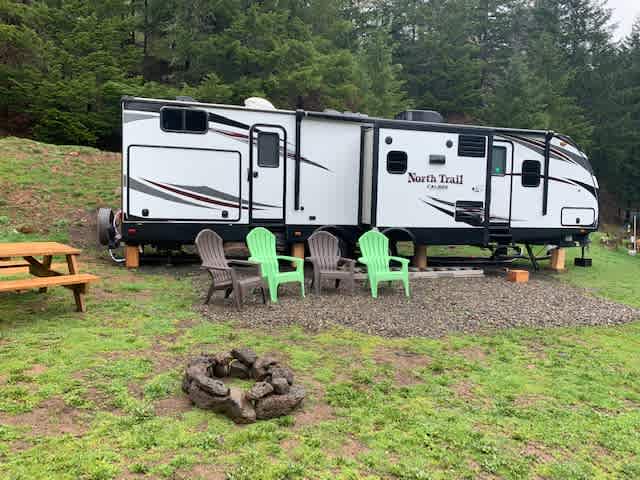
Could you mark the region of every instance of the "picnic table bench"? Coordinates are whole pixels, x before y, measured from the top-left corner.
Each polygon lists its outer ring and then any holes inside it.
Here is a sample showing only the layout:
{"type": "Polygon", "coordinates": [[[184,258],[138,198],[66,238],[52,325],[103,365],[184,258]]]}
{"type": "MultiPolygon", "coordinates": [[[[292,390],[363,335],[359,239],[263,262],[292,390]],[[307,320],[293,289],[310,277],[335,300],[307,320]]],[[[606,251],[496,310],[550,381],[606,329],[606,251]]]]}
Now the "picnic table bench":
{"type": "Polygon", "coordinates": [[[28,272],[36,278],[9,280],[0,280],[0,292],[23,291],[37,288],[41,292],[46,292],[48,287],[61,286],[72,289],[77,309],[80,313],[86,311],[84,296],[88,284],[100,278],[90,274],[83,274],[79,272],[78,257],[80,250],[70,246],[55,242],[21,242],[19,243],[0,243],[0,258],[20,258],[24,260],[8,260],[0,261],[0,276],[28,272]],[[64,264],[52,264],[52,258],[56,255],[65,256],[68,273],[62,273],[59,269],[64,268],[64,264]],[[41,261],[34,257],[42,257],[41,261]]]}

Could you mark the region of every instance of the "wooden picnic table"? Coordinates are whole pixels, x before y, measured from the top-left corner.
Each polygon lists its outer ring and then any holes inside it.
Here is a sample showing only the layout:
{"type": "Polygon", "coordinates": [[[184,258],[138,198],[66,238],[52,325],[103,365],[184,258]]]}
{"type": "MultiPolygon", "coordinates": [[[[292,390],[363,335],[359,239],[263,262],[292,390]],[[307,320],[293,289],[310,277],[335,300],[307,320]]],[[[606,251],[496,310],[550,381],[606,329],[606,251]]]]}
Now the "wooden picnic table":
{"type": "Polygon", "coordinates": [[[88,284],[99,279],[97,276],[79,273],[78,256],[81,252],[79,249],[63,244],[55,242],[20,242],[16,243],[0,243],[0,258],[20,258],[24,261],[0,261],[0,276],[4,274],[12,274],[25,271],[37,278],[31,278],[15,280],[0,280],[0,292],[20,291],[38,288],[41,293],[46,292],[48,287],[57,286],[62,286],[72,290],[78,311],[82,312],[86,311],[84,297],[88,284]],[[65,256],[67,265],[68,273],[64,273],[54,268],[60,265],[52,265],[52,258],[57,255],[65,256]],[[35,258],[42,256],[42,260],[35,258]]]}

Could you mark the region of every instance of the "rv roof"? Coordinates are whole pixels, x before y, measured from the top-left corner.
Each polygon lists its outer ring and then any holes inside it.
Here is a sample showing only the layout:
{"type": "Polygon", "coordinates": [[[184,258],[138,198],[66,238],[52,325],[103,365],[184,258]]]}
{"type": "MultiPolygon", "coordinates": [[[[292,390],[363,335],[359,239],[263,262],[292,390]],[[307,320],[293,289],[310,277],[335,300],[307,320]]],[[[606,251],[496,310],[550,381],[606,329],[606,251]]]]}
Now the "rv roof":
{"type": "Polygon", "coordinates": [[[250,108],[245,106],[237,105],[219,104],[194,101],[186,101],[170,99],[161,99],[125,96],[121,98],[123,102],[135,102],[156,103],[186,106],[199,106],[217,108],[233,109],[240,110],[259,111],[269,113],[278,113],[295,114],[295,110],[275,109],[266,109],[250,108]]]}
{"type": "MultiPolygon", "coordinates": [[[[343,121],[349,121],[368,124],[375,124],[381,127],[397,128],[402,127],[410,129],[416,129],[421,126],[426,127],[442,128],[444,127],[485,132],[490,131],[497,133],[525,133],[539,135],[544,135],[548,132],[544,130],[521,129],[507,128],[461,124],[437,123],[401,120],[388,119],[379,117],[371,117],[355,113],[303,111],[303,115],[310,117],[333,119],[343,121]]],[[[256,111],[270,113],[295,114],[296,110],[276,109],[267,109],[249,108],[245,106],[209,103],[181,100],[158,99],[126,96],[123,96],[121,102],[134,102],[160,104],[164,105],[199,106],[215,108],[256,111]]]]}

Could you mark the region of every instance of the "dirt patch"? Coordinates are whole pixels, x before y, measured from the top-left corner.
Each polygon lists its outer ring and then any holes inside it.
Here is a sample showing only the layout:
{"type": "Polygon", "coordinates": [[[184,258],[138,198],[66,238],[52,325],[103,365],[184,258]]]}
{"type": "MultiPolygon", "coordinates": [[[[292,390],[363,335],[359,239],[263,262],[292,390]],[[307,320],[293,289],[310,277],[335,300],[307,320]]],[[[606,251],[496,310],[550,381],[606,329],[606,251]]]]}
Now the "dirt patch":
{"type": "Polygon", "coordinates": [[[18,453],[29,449],[33,447],[34,445],[33,443],[23,440],[17,440],[10,442],[9,446],[11,450],[14,453],[18,453]]]}
{"type": "Polygon", "coordinates": [[[295,427],[304,427],[310,425],[314,425],[326,421],[334,420],[336,418],[332,407],[323,402],[318,402],[313,405],[304,404],[303,410],[295,414],[295,427]]]}
{"type": "Polygon", "coordinates": [[[475,400],[474,388],[475,386],[471,381],[467,380],[463,380],[457,383],[456,383],[450,387],[458,398],[469,402],[475,400]]]}
{"type": "Polygon", "coordinates": [[[176,326],[180,329],[189,329],[194,327],[198,325],[202,322],[202,320],[198,318],[188,318],[190,319],[185,319],[180,321],[176,326]]]}
{"type": "Polygon", "coordinates": [[[288,453],[293,451],[294,450],[300,445],[300,440],[296,437],[291,437],[284,440],[280,443],[280,446],[283,451],[288,453]]]}
{"type": "Polygon", "coordinates": [[[174,478],[178,479],[201,480],[225,480],[229,478],[222,467],[218,465],[197,464],[186,470],[180,470],[176,472],[174,478]]]}
{"type": "Polygon", "coordinates": [[[86,413],[69,406],[60,398],[55,397],[42,402],[38,407],[27,413],[16,415],[8,415],[0,412],[0,423],[16,426],[31,428],[31,433],[36,436],[53,436],[65,434],[69,434],[75,436],[82,436],[87,430],[86,413]]]}
{"type": "Polygon", "coordinates": [[[185,395],[177,395],[154,402],[154,407],[156,415],[161,416],[168,416],[177,417],[184,413],[192,410],[193,406],[189,398],[185,395]]]}
{"type": "Polygon", "coordinates": [[[155,353],[151,360],[152,360],[153,366],[152,368],[154,373],[165,373],[170,371],[174,371],[182,373],[186,358],[182,356],[173,356],[169,354],[161,354],[155,353]]]}
{"type": "Polygon", "coordinates": [[[96,245],[97,215],[94,211],[88,212],[84,210],[78,210],[72,215],[73,221],[69,228],[69,237],[73,245],[82,248],[92,247],[96,245]]]}
{"type": "Polygon", "coordinates": [[[468,459],[467,463],[469,467],[474,473],[474,478],[477,480],[495,480],[501,478],[497,476],[483,470],[480,464],[472,459],[468,459]]]}
{"type": "Polygon", "coordinates": [[[513,404],[518,408],[531,408],[536,406],[546,401],[548,398],[542,395],[532,394],[522,394],[524,395],[519,395],[514,399],[513,404]]]}
{"type": "Polygon", "coordinates": [[[394,379],[396,384],[403,386],[411,385],[423,382],[418,371],[429,365],[430,361],[429,357],[405,350],[396,350],[385,348],[380,348],[374,353],[373,358],[376,363],[383,364],[390,364],[394,369],[394,379]]]}
{"type": "Polygon", "coordinates": [[[139,382],[129,382],[127,386],[130,393],[134,398],[142,399],[144,396],[144,392],[142,386],[139,382]]]}
{"type": "Polygon", "coordinates": [[[538,442],[531,441],[526,444],[520,453],[524,456],[531,457],[535,458],[538,462],[544,463],[548,463],[554,461],[554,457],[546,446],[538,442]]]}
{"type": "Polygon", "coordinates": [[[483,364],[486,360],[487,356],[486,352],[480,347],[476,346],[469,346],[456,351],[457,354],[462,356],[470,362],[483,364]]]}
{"type": "Polygon", "coordinates": [[[40,364],[33,364],[29,370],[22,372],[26,375],[32,377],[38,376],[44,373],[48,370],[48,367],[44,365],[40,364]]]}
{"type": "Polygon", "coordinates": [[[335,458],[355,458],[359,455],[368,452],[370,449],[360,441],[353,436],[349,436],[344,443],[340,446],[339,451],[329,455],[335,458]]]}

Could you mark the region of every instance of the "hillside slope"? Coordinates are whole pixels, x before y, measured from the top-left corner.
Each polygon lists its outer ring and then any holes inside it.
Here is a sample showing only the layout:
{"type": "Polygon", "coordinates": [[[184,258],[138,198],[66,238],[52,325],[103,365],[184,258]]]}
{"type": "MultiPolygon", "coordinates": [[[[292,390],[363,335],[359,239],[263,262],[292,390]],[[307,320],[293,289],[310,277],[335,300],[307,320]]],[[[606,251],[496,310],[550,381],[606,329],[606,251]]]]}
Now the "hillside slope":
{"type": "Polygon", "coordinates": [[[93,238],[94,211],[98,206],[118,206],[120,191],[120,154],[86,147],[53,145],[22,138],[6,137],[0,139],[0,241],[23,241],[37,239],[68,241],[84,244],[87,238],[93,238]]]}

